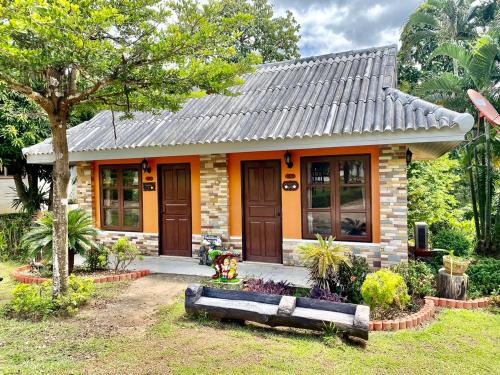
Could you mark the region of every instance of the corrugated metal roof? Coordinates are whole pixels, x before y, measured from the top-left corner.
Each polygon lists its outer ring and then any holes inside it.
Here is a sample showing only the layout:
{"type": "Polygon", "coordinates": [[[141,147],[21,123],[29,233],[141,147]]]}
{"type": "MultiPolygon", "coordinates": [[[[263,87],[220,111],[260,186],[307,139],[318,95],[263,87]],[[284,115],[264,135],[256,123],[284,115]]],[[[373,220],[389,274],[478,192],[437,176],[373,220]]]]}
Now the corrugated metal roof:
{"type": "MultiPolygon", "coordinates": [[[[111,111],[101,111],[92,119],[68,130],[69,152],[93,151],[147,147],[248,141],[253,140],[297,138],[380,132],[387,132],[450,127],[456,125],[456,120],[461,114],[438,106],[402,92],[396,89],[396,45],[356,51],[351,51],[260,65],[255,71],[244,76],[245,83],[233,90],[240,95],[234,96],[210,95],[200,99],[190,99],[179,112],[161,111],[155,115],[148,113],[135,113],[133,119],[119,120],[120,115],[115,113],[116,140],[114,134],[111,111]]],[[[28,155],[51,154],[51,139],[23,150],[28,155]]]]}

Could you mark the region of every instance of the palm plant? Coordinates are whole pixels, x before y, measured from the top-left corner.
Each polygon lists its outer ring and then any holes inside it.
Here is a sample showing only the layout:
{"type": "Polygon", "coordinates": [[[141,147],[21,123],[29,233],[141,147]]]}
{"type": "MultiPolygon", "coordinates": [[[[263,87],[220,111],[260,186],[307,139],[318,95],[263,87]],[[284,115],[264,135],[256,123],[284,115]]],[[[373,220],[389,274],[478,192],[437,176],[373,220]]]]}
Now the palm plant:
{"type": "Polygon", "coordinates": [[[334,239],[331,235],[325,240],[320,234],[315,234],[318,242],[298,246],[298,249],[301,254],[303,261],[309,272],[309,277],[315,286],[325,289],[330,290],[330,285],[333,281],[335,275],[338,271],[340,265],[343,264],[351,265],[348,255],[350,249],[346,246],[339,244],[334,244],[334,239]]]}
{"type": "MultiPolygon", "coordinates": [[[[87,251],[93,247],[98,247],[94,240],[97,233],[93,225],[92,217],[87,213],[80,209],[68,211],[68,254],[69,272],[72,273],[74,262],[74,255],[78,254],[82,255],[87,251]]],[[[53,216],[52,212],[45,212],[36,220],[32,229],[22,237],[22,242],[23,246],[27,247],[30,251],[32,258],[52,259],[53,223],[53,216]]]]}

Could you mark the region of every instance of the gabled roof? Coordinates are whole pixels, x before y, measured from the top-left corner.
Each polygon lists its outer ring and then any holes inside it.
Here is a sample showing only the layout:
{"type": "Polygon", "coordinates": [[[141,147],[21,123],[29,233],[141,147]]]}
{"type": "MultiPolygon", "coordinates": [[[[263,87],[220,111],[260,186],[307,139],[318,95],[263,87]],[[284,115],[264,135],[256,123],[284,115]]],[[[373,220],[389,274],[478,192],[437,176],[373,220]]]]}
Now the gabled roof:
{"type": "MultiPolygon", "coordinates": [[[[140,149],[147,153],[148,148],[163,149],[174,146],[281,141],[286,144],[286,140],[328,138],[332,147],[340,140],[358,137],[362,145],[370,138],[383,136],[384,143],[407,143],[394,136],[402,133],[419,134],[429,131],[455,128],[453,133],[455,144],[472,125],[472,117],[443,108],[397,90],[396,59],[396,45],[324,55],[281,62],[259,65],[255,71],[244,76],[245,83],[233,90],[239,94],[235,96],[210,95],[200,99],[190,99],[179,112],[161,111],[157,114],[145,113],[135,113],[133,119],[119,120],[120,114],[115,113],[115,130],[111,111],[101,111],[92,119],[68,130],[68,141],[71,160],[85,160],[100,159],[98,155],[81,157],[85,153],[117,150],[140,149]]],[[[36,160],[33,156],[51,154],[51,139],[23,150],[29,160],[36,160]]]]}

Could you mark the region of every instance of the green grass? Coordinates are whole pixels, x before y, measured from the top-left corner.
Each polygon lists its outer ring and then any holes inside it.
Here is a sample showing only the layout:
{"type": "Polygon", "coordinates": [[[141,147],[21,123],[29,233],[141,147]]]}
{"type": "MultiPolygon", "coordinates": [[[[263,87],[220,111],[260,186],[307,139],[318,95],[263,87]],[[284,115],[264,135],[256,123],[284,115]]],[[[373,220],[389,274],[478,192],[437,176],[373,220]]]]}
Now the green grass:
{"type": "MultiPolygon", "coordinates": [[[[185,316],[182,300],[159,311],[157,323],[145,332],[131,333],[125,336],[113,335],[109,337],[78,316],[71,318],[36,322],[17,321],[0,318],[0,374],[190,374],[212,374],[216,373],[251,374],[339,373],[346,374],[496,374],[500,365],[500,315],[488,311],[444,310],[428,328],[390,333],[372,333],[366,347],[344,343],[309,332],[217,323],[205,317],[191,318],[185,316]]],[[[120,292],[120,285],[98,285],[98,298],[107,299],[120,292]]],[[[9,281],[0,285],[0,301],[5,299],[12,285],[9,281]]],[[[4,275],[5,270],[14,266],[0,263],[0,272],[4,275]]]]}

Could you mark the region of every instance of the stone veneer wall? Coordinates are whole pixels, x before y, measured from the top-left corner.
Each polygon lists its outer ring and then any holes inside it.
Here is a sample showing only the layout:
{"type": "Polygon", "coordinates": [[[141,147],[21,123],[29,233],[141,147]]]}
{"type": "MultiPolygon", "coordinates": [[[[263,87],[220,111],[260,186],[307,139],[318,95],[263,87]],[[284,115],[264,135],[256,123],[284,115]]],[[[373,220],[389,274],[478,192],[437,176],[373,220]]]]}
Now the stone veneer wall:
{"type": "Polygon", "coordinates": [[[228,159],[227,154],[200,155],[200,180],[201,202],[201,228],[202,234],[212,234],[221,236],[225,244],[229,241],[229,195],[228,172],[228,159]]]}
{"type": "Polygon", "coordinates": [[[79,207],[87,212],[95,219],[95,195],[94,182],[92,174],[92,164],[89,162],[79,162],[76,166],[77,170],[76,193],[76,200],[79,207]]]}
{"type": "Polygon", "coordinates": [[[110,231],[104,231],[98,230],[97,242],[98,242],[107,246],[111,247],[121,238],[125,237],[134,244],[136,245],[143,255],[158,256],[159,242],[159,235],[155,233],[132,232],[110,231]]]}
{"type": "Polygon", "coordinates": [[[380,168],[380,200],[381,264],[383,268],[401,262],[406,262],[408,258],[407,211],[407,184],[406,145],[386,145],[380,147],[380,154],[379,158],[380,168]]]}

